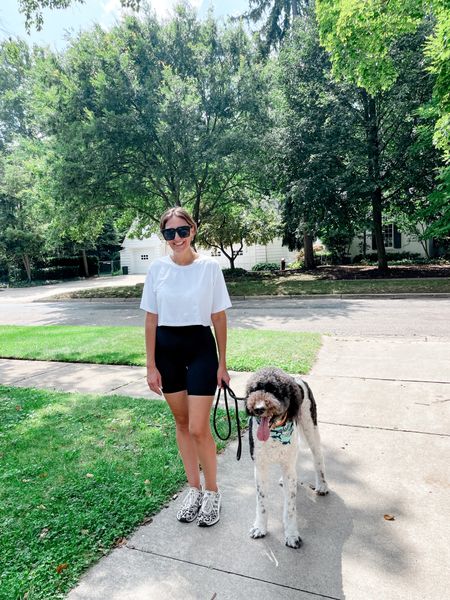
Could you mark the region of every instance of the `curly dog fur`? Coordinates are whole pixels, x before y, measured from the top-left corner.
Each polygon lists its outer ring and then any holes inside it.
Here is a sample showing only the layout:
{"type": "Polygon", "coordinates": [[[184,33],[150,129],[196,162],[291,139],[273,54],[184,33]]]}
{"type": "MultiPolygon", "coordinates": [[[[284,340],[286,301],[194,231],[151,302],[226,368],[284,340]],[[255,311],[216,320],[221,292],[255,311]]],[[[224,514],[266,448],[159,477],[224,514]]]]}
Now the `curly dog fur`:
{"type": "Polygon", "coordinates": [[[284,524],[286,545],[293,548],[299,548],[302,543],[298,530],[296,508],[297,482],[297,460],[299,435],[304,437],[312,452],[316,476],[315,491],[318,495],[324,495],[328,493],[317,421],[317,411],[314,397],[308,384],[300,378],[290,376],[280,369],[269,367],[257,371],[248,381],[246,391],[246,409],[250,419],[250,450],[255,459],[255,478],[257,501],[256,518],[249,535],[254,538],[264,537],[267,532],[267,507],[266,503],[269,465],[275,463],[280,464],[282,469],[282,480],[284,491],[284,524]],[[257,440],[253,439],[253,430],[257,424],[257,440]]]}

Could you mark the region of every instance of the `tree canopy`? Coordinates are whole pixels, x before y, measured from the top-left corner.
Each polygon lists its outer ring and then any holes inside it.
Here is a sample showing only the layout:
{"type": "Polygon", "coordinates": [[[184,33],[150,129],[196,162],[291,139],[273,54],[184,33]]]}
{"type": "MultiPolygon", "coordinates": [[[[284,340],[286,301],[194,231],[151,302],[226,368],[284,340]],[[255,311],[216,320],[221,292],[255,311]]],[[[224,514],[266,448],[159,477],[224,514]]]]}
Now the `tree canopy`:
{"type": "MultiPolygon", "coordinates": [[[[382,230],[387,219],[420,236],[448,236],[450,218],[449,93],[449,10],[445,0],[369,0],[363,3],[352,0],[252,0],[245,16],[257,24],[257,36],[249,35],[239,19],[221,24],[211,16],[201,20],[187,3],[178,6],[172,19],[162,22],[146,10],[141,17],[126,15],[108,31],[97,25],[69,39],[67,47],[59,53],[15,39],[0,44],[0,259],[22,264],[27,271],[42,254],[63,252],[69,245],[85,256],[105,231],[127,230],[133,222],[136,236],[156,226],[161,211],[178,204],[190,209],[199,227],[199,241],[217,248],[233,262],[243,243],[265,242],[277,234],[281,203],[284,237],[291,247],[305,247],[305,263],[313,265],[312,240],[317,234],[341,258],[355,233],[371,227],[381,269],[387,267],[382,230]]],[[[39,26],[41,9],[68,6],[70,0],[22,0],[21,7],[28,16],[28,26],[39,26]]],[[[138,1],[121,3],[136,8],[138,1]]]]}
{"type": "Polygon", "coordinates": [[[259,133],[264,129],[264,83],[257,65],[253,63],[251,42],[239,25],[222,32],[212,18],[201,23],[190,9],[180,7],[175,18],[163,26],[150,16],[141,21],[131,16],[107,33],[98,27],[80,36],[62,57],[49,57],[43,65],[38,100],[42,114],[51,107],[47,124],[54,141],[54,173],[59,185],[59,196],[80,206],[87,205],[93,210],[116,206],[138,215],[142,226],[149,225],[167,206],[182,205],[188,207],[199,225],[222,203],[227,203],[231,190],[251,186],[257,162],[259,133]]]}

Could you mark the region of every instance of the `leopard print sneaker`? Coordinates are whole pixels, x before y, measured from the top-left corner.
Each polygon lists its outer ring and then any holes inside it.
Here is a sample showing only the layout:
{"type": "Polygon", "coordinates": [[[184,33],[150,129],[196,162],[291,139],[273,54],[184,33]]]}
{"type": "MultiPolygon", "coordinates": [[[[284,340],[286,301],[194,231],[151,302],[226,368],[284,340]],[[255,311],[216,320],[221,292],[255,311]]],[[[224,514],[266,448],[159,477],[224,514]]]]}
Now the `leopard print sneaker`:
{"type": "Polygon", "coordinates": [[[215,492],[206,490],[203,495],[203,499],[197,519],[198,526],[203,527],[208,527],[214,525],[219,521],[220,517],[221,498],[221,494],[219,491],[215,492]]]}
{"type": "Polygon", "coordinates": [[[203,492],[197,488],[191,486],[183,500],[182,506],[178,511],[176,516],[179,521],[187,523],[194,521],[198,514],[202,504],[203,496],[203,492]]]}

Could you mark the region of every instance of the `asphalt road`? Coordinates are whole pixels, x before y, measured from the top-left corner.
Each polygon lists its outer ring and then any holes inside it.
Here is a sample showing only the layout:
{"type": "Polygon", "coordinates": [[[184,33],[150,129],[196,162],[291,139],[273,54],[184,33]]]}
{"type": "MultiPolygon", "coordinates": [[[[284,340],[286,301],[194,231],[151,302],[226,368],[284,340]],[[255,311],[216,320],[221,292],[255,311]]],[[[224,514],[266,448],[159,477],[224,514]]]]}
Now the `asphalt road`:
{"type": "MultiPolygon", "coordinates": [[[[450,338],[450,298],[423,298],[393,299],[339,299],[335,298],[299,299],[267,299],[234,301],[233,308],[228,311],[230,327],[257,328],[296,331],[313,331],[343,336],[384,336],[434,338],[450,338]]],[[[5,302],[0,304],[0,324],[35,325],[53,324],[82,325],[124,325],[143,326],[143,313],[139,310],[137,302],[22,302],[15,303],[5,302]]]]}

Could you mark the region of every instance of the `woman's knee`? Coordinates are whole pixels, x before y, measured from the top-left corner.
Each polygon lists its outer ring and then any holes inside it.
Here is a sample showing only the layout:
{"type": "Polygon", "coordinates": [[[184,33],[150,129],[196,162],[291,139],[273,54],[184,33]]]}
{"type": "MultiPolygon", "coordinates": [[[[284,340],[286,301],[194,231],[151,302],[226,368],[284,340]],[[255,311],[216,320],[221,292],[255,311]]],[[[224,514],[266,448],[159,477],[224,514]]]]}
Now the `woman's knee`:
{"type": "Polygon", "coordinates": [[[194,439],[196,443],[200,443],[210,439],[212,436],[209,424],[207,426],[195,423],[190,423],[189,428],[189,432],[192,438],[194,439]]]}
{"type": "Polygon", "coordinates": [[[189,434],[190,432],[189,420],[188,416],[175,416],[175,423],[177,432],[185,434],[189,434]]]}

